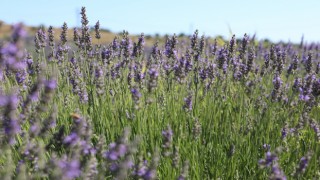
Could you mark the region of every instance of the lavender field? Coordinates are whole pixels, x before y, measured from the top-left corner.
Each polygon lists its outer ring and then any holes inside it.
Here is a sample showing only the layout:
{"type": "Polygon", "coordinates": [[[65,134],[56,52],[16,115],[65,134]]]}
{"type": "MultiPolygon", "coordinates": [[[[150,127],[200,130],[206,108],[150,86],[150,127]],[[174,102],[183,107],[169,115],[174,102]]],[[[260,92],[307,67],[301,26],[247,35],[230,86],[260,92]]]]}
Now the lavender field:
{"type": "Polygon", "coordinates": [[[26,45],[27,33],[23,24],[12,25],[11,37],[0,39],[0,179],[135,179],[275,179],[279,180],[292,179],[320,179],[320,44],[302,41],[298,44],[287,42],[274,43],[266,41],[260,41],[252,35],[234,35],[228,40],[205,36],[195,31],[193,35],[179,37],[174,34],[161,38],[155,39],[152,46],[145,45],[145,37],[142,33],[135,41],[131,39],[127,31],[118,36],[110,43],[99,43],[101,38],[99,22],[89,22],[84,6],[81,10],[81,28],[71,28],[74,32],[72,37],[68,36],[68,24],[62,22],[61,33],[56,33],[53,27],[41,27],[33,37],[33,47],[26,45]]]}

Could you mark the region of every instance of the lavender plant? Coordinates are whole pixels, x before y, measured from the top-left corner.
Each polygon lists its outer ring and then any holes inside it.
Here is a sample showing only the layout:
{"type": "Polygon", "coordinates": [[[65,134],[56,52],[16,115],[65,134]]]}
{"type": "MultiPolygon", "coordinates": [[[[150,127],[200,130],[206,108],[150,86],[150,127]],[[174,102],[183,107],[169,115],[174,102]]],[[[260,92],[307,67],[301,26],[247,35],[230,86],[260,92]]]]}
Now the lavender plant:
{"type": "Polygon", "coordinates": [[[199,30],[189,37],[171,35],[155,39],[143,34],[131,35],[125,30],[120,37],[116,36],[106,44],[104,33],[100,26],[104,21],[98,21],[91,30],[85,6],[81,10],[81,27],[70,29],[65,22],[60,30],[50,26],[46,32],[43,26],[34,34],[27,34],[22,24],[13,25],[11,37],[0,41],[0,179],[258,179],[310,179],[318,177],[320,129],[319,112],[320,79],[319,74],[319,43],[270,43],[245,34],[241,40],[233,34],[228,41],[220,37],[199,36],[199,30]],[[30,47],[23,42],[31,38],[35,47],[30,47]],[[61,32],[59,40],[55,39],[54,32],[61,32]],[[281,155],[275,147],[282,147],[281,155]],[[73,42],[67,35],[73,33],[73,42]]]}

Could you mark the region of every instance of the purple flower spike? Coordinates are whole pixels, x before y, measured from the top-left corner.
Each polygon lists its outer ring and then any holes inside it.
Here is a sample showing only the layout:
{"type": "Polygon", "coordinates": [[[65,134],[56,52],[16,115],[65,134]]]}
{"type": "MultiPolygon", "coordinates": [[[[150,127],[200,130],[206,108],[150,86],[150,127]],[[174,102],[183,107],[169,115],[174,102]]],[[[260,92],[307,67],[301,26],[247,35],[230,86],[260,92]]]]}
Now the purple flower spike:
{"type": "Polygon", "coordinates": [[[188,111],[192,111],[192,95],[190,95],[185,98],[184,99],[185,105],[182,107],[188,111]]]}
{"type": "Polygon", "coordinates": [[[56,80],[51,80],[53,79],[46,81],[45,86],[45,88],[47,88],[51,90],[53,90],[57,88],[57,84],[56,80]]]}
{"type": "Polygon", "coordinates": [[[59,167],[61,168],[63,175],[64,178],[69,179],[73,179],[79,177],[81,173],[80,166],[80,162],[77,160],[71,160],[70,162],[62,160],[59,163],[59,167]]]}

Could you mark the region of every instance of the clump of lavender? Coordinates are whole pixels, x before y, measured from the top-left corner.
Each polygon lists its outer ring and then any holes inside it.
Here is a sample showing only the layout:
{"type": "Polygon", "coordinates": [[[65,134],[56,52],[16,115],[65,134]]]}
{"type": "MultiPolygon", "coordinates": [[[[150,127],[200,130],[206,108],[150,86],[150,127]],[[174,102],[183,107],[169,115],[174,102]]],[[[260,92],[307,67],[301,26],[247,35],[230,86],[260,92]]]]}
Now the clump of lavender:
{"type": "Polygon", "coordinates": [[[20,124],[17,115],[16,116],[19,101],[18,97],[15,93],[10,95],[0,95],[0,107],[3,107],[3,110],[2,115],[0,121],[0,128],[1,126],[0,133],[0,143],[5,146],[6,144],[13,145],[15,144],[15,137],[21,130],[20,124]]]}
{"type": "Polygon", "coordinates": [[[115,52],[115,56],[121,54],[118,52],[120,49],[120,47],[121,45],[119,41],[119,37],[117,36],[115,36],[111,44],[110,45],[110,46],[112,50],[114,54],[115,52]]]}
{"type": "Polygon", "coordinates": [[[304,81],[303,85],[299,88],[300,95],[299,93],[299,99],[303,101],[308,102],[312,97],[313,99],[312,92],[312,87],[313,83],[315,80],[315,75],[313,74],[307,74],[304,80],[304,81]]]}
{"type": "Polygon", "coordinates": [[[148,166],[148,161],[142,158],[141,154],[138,159],[138,163],[135,166],[135,168],[133,172],[133,176],[139,178],[139,177],[143,177],[146,173],[148,169],[147,164],[148,166]]]}
{"type": "Polygon", "coordinates": [[[304,66],[305,64],[305,69],[308,74],[311,73],[312,69],[312,56],[311,52],[309,52],[307,57],[305,61],[305,62],[304,66]]]}
{"type": "Polygon", "coordinates": [[[103,47],[101,53],[101,59],[104,65],[106,66],[110,64],[112,58],[115,56],[114,51],[113,51],[111,46],[107,46],[109,47],[103,47]]]}
{"type": "Polygon", "coordinates": [[[14,24],[12,27],[12,32],[11,36],[12,42],[16,43],[26,37],[27,33],[24,28],[24,25],[21,23],[17,23],[19,24],[14,24]]]}
{"type": "Polygon", "coordinates": [[[198,49],[198,30],[196,30],[192,36],[191,39],[191,48],[195,53],[198,49]]]}
{"type": "Polygon", "coordinates": [[[159,42],[158,41],[153,45],[150,56],[147,63],[147,66],[150,66],[152,64],[158,64],[160,60],[161,55],[161,51],[158,46],[159,42]]]}
{"type": "Polygon", "coordinates": [[[304,156],[301,158],[298,166],[295,173],[295,176],[302,175],[304,173],[305,173],[306,170],[308,166],[309,162],[310,161],[312,157],[312,153],[310,152],[305,156],[304,156]]]}
{"type": "Polygon", "coordinates": [[[138,88],[132,88],[131,90],[132,98],[135,104],[135,108],[139,108],[139,102],[141,97],[141,93],[139,92],[138,88]]]}
{"type": "Polygon", "coordinates": [[[138,62],[136,62],[134,68],[133,67],[134,81],[140,86],[138,87],[142,87],[143,80],[144,80],[146,75],[146,71],[142,69],[145,68],[143,65],[138,62]]]}
{"type": "Polygon", "coordinates": [[[188,112],[192,111],[192,94],[190,94],[185,98],[184,99],[185,104],[184,104],[183,108],[188,112]]]}
{"type": "Polygon", "coordinates": [[[284,127],[282,128],[281,133],[281,138],[284,139],[286,138],[289,132],[288,124],[286,123],[284,127]]]}
{"type": "Polygon", "coordinates": [[[172,58],[173,59],[177,59],[177,52],[176,48],[178,41],[176,35],[174,34],[170,40],[169,37],[166,41],[164,54],[166,55],[168,59],[172,58]]]}
{"type": "Polygon", "coordinates": [[[267,70],[269,68],[270,62],[270,57],[269,53],[266,53],[264,56],[264,66],[267,70]]]}
{"type": "MultiPolygon", "coordinates": [[[[128,36],[128,32],[127,31],[123,31],[122,38],[120,45],[120,48],[124,58],[124,62],[127,64],[129,62],[129,58],[131,54],[132,49],[132,45],[130,40],[128,36]]],[[[119,56],[121,56],[121,53],[119,53],[119,56]]]]}
{"type": "Polygon", "coordinates": [[[22,110],[20,116],[20,120],[21,118],[22,123],[24,123],[27,117],[28,116],[29,116],[32,110],[31,111],[32,105],[31,107],[32,103],[36,102],[40,99],[39,98],[40,91],[44,82],[44,79],[42,77],[38,77],[37,81],[33,84],[29,91],[27,96],[22,104],[22,110]]]}
{"type": "Polygon", "coordinates": [[[163,141],[162,142],[162,147],[163,151],[162,152],[165,157],[167,157],[171,155],[172,153],[172,146],[173,136],[173,132],[170,126],[167,126],[167,129],[162,131],[162,137],[163,141]]]}
{"type": "Polygon", "coordinates": [[[228,65],[227,62],[227,51],[224,47],[222,48],[218,51],[217,61],[218,67],[218,68],[223,70],[223,73],[226,74],[227,72],[228,65]]]}
{"type": "Polygon", "coordinates": [[[45,155],[44,151],[45,151],[44,147],[44,143],[40,141],[36,141],[34,138],[30,139],[27,137],[25,136],[21,138],[24,138],[22,142],[23,146],[20,147],[21,155],[21,161],[26,162],[28,163],[29,167],[31,173],[34,174],[33,177],[37,177],[37,175],[36,174],[42,171],[45,167],[45,155]]]}
{"type": "MultiPolygon", "coordinates": [[[[71,114],[74,123],[72,125],[70,133],[63,139],[63,143],[69,150],[76,149],[80,152],[78,154],[82,156],[83,158],[90,157],[90,155],[95,154],[96,151],[94,149],[91,143],[92,129],[90,122],[85,118],[75,113],[76,114],[71,114]]],[[[85,163],[87,162],[84,158],[83,160],[82,158],[81,163],[85,163]]]]}
{"type": "Polygon", "coordinates": [[[276,53],[275,45],[273,43],[270,48],[270,53],[269,51],[270,56],[270,60],[272,64],[272,70],[275,70],[277,68],[276,53]]]}
{"type": "Polygon", "coordinates": [[[269,178],[273,180],[287,180],[287,179],[284,173],[280,168],[278,163],[274,163],[276,164],[272,165],[271,172],[271,174],[269,178]]]}
{"type": "Polygon", "coordinates": [[[249,42],[249,38],[246,33],[245,35],[244,33],[244,37],[243,37],[239,51],[239,59],[242,60],[243,60],[247,50],[247,46],[249,42]]]}
{"type": "Polygon", "coordinates": [[[64,155],[60,158],[59,158],[54,154],[53,154],[45,170],[49,172],[49,179],[67,179],[65,180],[74,179],[79,177],[82,175],[81,168],[81,164],[77,156],[69,157],[65,155],[64,155]]]}
{"type": "Polygon", "coordinates": [[[260,159],[258,163],[262,168],[271,167],[271,173],[269,177],[270,179],[279,180],[286,180],[286,177],[282,170],[280,168],[278,162],[278,157],[275,153],[271,153],[269,150],[266,154],[265,159],[260,159]]]}
{"type": "Polygon", "coordinates": [[[59,163],[59,165],[62,170],[63,177],[70,179],[73,179],[79,177],[81,173],[80,167],[80,163],[79,160],[74,159],[69,161],[61,160],[59,163]]]}
{"type": "Polygon", "coordinates": [[[36,49],[37,54],[38,53],[40,53],[40,49],[46,47],[46,38],[47,38],[44,30],[42,29],[44,28],[40,28],[37,32],[37,33],[34,40],[36,49]]]}
{"type": "Polygon", "coordinates": [[[60,43],[55,51],[55,59],[57,59],[60,65],[65,59],[65,57],[69,50],[69,46],[65,43],[67,43],[67,33],[68,27],[66,23],[64,22],[63,26],[62,27],[62,31],[60,35],[60,39],[61,43],[60,43]]]}
{"type": "Polygon", "coordinates": [[[299,92],[299,88],[300,89],[302,85],[302,82],[301,78],[295,78],[294,82],[292,86],[293,91],[298,92],[299,92]]]}
{"type": "Polygon", "coordinates": [[[152,180],[157,178],[157,167],[159,163],[160,158],[157,152],[155,152],[155,154],[153,156],[151,164],[144,174],[142,176],[143,179],[148,180],[152,180]]]}
{"type": "MultiPolygon", "coordinates": [[[[179,60],[179,61],[174,64],[173,69],[176,80],[180,83],[184,83],[189,72],[192,70],[193,66],[192,62],[190,58],[190,56],[182,56],[179,60]]],[[[188,49],[186,54],[188,55],[189,51],[188,49]]]]}
{"type": "MultiPolygon", "coordinates": [[[[47,112],[48,110],[49,104],[54,94],[54,92],[57,86],[56,81],[53,79],[48,79],[50,80],[45,80],[43,84],[44,84],[44,90],[41,96],[40,101],[38,105],[35,109],[37,113],[34,113],[30,114],[29,121],[30,125],[29,132],[31,138],[38,136],[41,131],[41,125],[45,123],[41,120],[40,113],[47,112]]],[[[24,122],[25,119],[27,119],[26,115],[29,115],[30,111],[30,110],[27,109],[30,107],[25,107],[24,111],[21,118],[24,122]]],[[[49,126],[47,128],[49,129],[50,124],[46,124],[49,126]]],[[[53,122],[54,123],[53,126],[55,126],[55,123],[53,122]]]]}
{"type": "Polygon", "coordinates": [[[287,76],[288,76],[296,71],[298,67],[298,56],[296,53],[293,58],[292,62],[289,67],[287,71],[287,76]]]}
{"type": "Polygon", "coordinates": [[[210,54],[211,52],[210,56],[211,55],[214,57],[216,53],[217,49],[217,39],[214,39],[214,43],[210,46],[210,54]]]}
{"type": "Polygon", "coordinates": [[[105,152],[104,157],[107,159],[108,163],[109,169],[117,178],[118,179],[126,179],[128,175],[128,170],[132,169],[134,166],[131,157],[136,151],[135,146],[136,148],[136,142],[130,143],[129,141],[130,129],[126,128],[123,133],[122,137],[119,138],[118,141],[109,145],[109,149],[105,152]]]}
{"type": "Polygon", "coordinates": [[[23,27],[23,24],[17,24],[12,27],[13,28],[13,32],[11,36],[12,41],[4,44],[1,46],[0,53],[0,71],[6,70],[7,74],[9,72],[14,72],[25,68],[26,64],[22,61],[24,56],[24,52],[22,51],[23,39],[26,35],[26,32],[23,27]]]}
{"type": "Polygon", "coordinates": [[[23,65],[25,67],[18,70],[17,69],[15,74],[16,82],[23,88],[21,89],[20,90],[21,92],[23,89],[27,89],[26,80],[27,82],[28,75],[27,68],[26,70],[27,65],[27,61],[26,60],[28,59],[23,59],[21,62],[23,65]]]}
{"type": "Polygon", "coordinates": [[[286,57],[282,55],[285,53],[285,52],[281,50],[279,46],[277,46],[276,49],[276,61],[274,62],[276,67],[276,73],[277,73],[281,74],[284,67],[284,59],[282,58],[286,57]]]}
{"type": "Polygon", "coordinates": [[[134,57],[141,57],[139,56],[143,55],[144,45],[145,41],[144,38],[144,34],[142,33],[139,38],[138,41],[138,43],[134,43],[134,45],[132,55],[134,57]]]}
{"type": "Polygon", "coordinates": [[[24,60],[22,61],[26,62],[27,66],[27,71],[29,75],[33,75],[34,73],[34,68],[33,61],[32,57],[30,53],[26,53],[28,54],[26,55],[24,60]]]}
{"type": "Polygon", "coordinates": [[[255,57],[254,50],[254,48],[250,48],[249,50],[247,63],[246,66],[246,74],[248,74],[252,69],[253,65],[253,61],[255,57]]]}
{"type": "Polygon", "coordinates": [[[244,64],[240,62],[240,59],[239,58],[235,58],[232,63],[233,67],[233,79],[236,80],[240,80],[243,74],[244,73],[246,72],[246,68],[244,64]]]}
{"type": "Polygon", "coordinates": [[[156,68],[152,68],[148,70],[149,77],[148,86],[148,91],[151,92],[157,87],[157,81],[159,74],[157,69],[156,68]]]}
{"type": "Polygon", "coordinates": [[[271,99],[274,101],[279,99],[279,95],[281,90],[280,89],[283,82],[282,81],[280,76],[278,75],[280,74],[276,74],[274,77],[273,82],[274,87],[271,94],[271,99]]]}
{"type": "Polygon", "coordinates": [[[46,47],[46,44],[47,36],[44,30],[44,27],[42,27],[38,30],[37,35],[39,39],[40,47],[42,48],[46,47]]]}
{"type": "Polygon", "coordinates": [[[70,81],[72,85],[72,86],[73,93],[77,94],[79,96],[81,104],[82,103],[87,103],[88,101],[88,95],[86,87],[85,81],[82,80],[83,76],[82,72],[81,71],[77,61],[75,57],[72,57],[70,61],[72,66],[70,72],[70,81]]]}

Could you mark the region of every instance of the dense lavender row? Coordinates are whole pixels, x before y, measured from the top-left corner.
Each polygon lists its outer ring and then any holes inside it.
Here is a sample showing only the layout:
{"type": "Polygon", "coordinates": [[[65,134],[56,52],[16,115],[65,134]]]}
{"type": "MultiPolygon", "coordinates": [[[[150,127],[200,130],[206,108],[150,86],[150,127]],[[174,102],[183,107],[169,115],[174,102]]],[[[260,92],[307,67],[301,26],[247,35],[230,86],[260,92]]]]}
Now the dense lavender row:
{"type": "Polygon", "coordinates": [[[189,39],[167,36],[164,42],[155,42],[150,51],[145,50],[143,33],[135,43],[129,37],[128,32],[124,31],[121,37],[117,37],[109,44],[92,44],[92,36],[97,39],[101,38],[99,20],[94,27],[96,32],[91,32],[85,8],[81,8],[82,28],[74,28],[73,42],[67,41],[72,37],[67,37],[68,23],[63,24],[59,42],[54,41],[56,35],[51,26],[47,29],[41,27],[35,36],[35,51],[26,52],[23,44],[26,33],[22,24],[14,25],[11,39],[0,44],[0,105],[1,109],[0,128],[0,179],[113,179],[264,179],[268,177],[272,179],[320,179],[319,123],[320,67],[320,44],[313,43],[296,45],[289,43],[270,44],[256,39],[245,34],[241,40],[233,36],[228,42],[199,35],[197,30],[189,39]]]}

